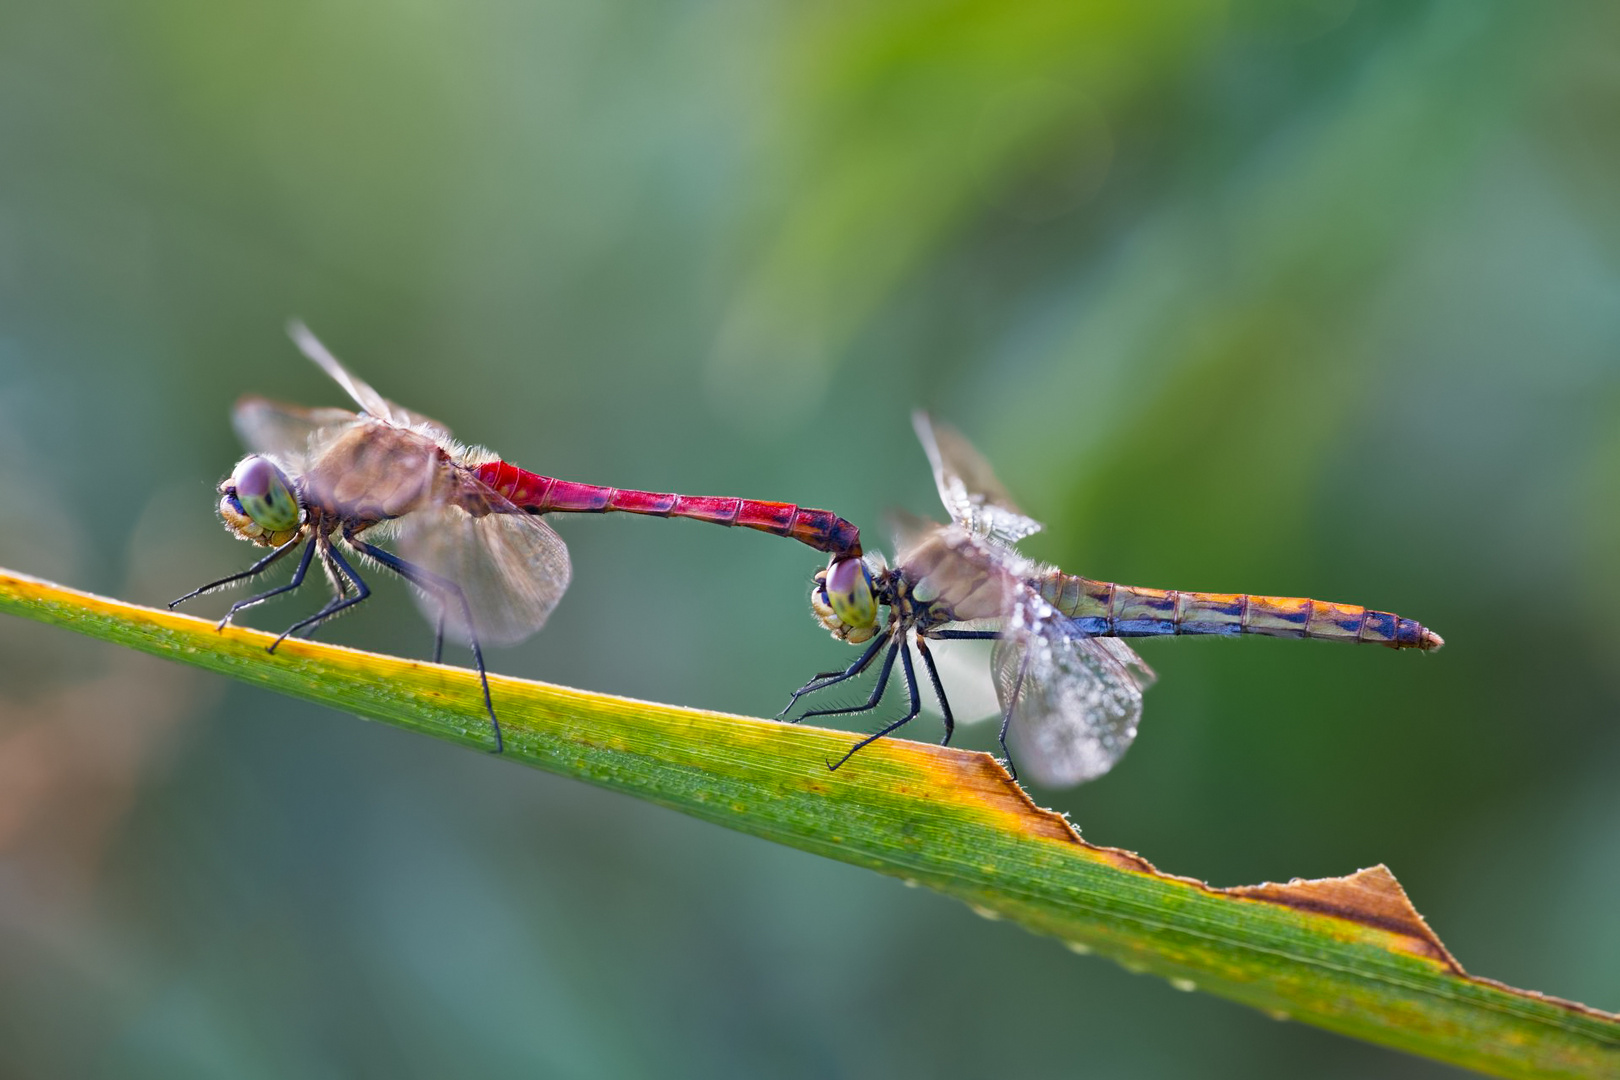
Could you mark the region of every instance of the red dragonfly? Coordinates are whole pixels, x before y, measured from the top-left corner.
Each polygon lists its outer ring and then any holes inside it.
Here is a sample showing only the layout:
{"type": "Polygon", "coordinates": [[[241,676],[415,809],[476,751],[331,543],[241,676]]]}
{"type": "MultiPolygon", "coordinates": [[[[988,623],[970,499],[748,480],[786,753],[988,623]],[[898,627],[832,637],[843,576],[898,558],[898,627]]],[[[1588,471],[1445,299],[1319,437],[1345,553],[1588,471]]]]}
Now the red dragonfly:
{"type": "Polygon", "coordinates": [[[434,662],[439,662],[446,630],[471,647],[498,753],[504,746],[489,687],[481,644],[511,644],[539,630],[568,587],[572,570],[564,541],[538,514],[623,512],[746,527],[793,539],[843,560],[862,554],[857,527],[830,512],[777,502],[646,492],[564,481],[525,471],[484,450],[458,444],[444,425],[389,401],[343,367],[302,324],[294,322],[288,330],[301,351],[336,381],[361,409],[299,408],[250,395],[237,403],[233,425],[250,452],[219,486],[219,513],[232,535],[272,550],[247,569],[191,591],[168,606],[254,577],[301,546],[304,551],[290,582],[233,604],[219,624],[223,628],[238,612],[301,586],[316,555],[335,594],[318,612],[291,625],[269,647],[271,653],[289,635],[303,629],[310,634],[325,621],[370,597],[370,589],[343,550],[366,557],[410,582],[425,615],[435,624],[434,662]],[[391,539],[397,555],[370,538],[391,539]]]}

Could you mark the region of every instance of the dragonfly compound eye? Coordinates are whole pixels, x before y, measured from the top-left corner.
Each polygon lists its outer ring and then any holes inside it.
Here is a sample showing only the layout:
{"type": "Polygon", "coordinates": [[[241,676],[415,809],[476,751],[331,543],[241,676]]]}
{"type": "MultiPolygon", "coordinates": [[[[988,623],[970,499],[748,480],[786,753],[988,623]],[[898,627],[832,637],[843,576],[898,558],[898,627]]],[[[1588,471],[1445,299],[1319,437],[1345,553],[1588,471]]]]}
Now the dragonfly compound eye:
{"type": "Polygon", "coordinates": [[[835,561],[825,570],[816,574],[816,585],[812,592],[812,606],[818,620],[837,637],[855,643],[870,639],[875,631],[878,605],[870,572],[861,558],[846,558],[835,561]]]}
{"type": "Polygon", "coordinates": [[[220,511],[230,529],[245,539],[278,544],[287,540],[300,524],[301,513],[298,501],[284,473],[269,459],[255,455],[243,459],[221,489],[220,511]]]}

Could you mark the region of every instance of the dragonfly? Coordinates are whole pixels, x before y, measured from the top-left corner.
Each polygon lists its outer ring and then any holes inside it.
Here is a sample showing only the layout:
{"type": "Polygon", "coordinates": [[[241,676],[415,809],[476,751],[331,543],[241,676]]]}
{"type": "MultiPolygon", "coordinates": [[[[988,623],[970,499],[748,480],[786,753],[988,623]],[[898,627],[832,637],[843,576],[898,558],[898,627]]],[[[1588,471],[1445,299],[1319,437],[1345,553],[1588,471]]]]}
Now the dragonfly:
{"type": "Polygon", "coordinates": [[[891,568],[880,553],[835,557],[814,579],[810,602],[817,621],[841,641],[868,646],[848,668],[820,674],[794,692],[783,717],[804,697],[861,676],[882,655],[874,687],[864,704],[808,711],[795,719],[869,713],[881,704],[898,656],[909,705],[904,715],[861,740],[829,768],[836,769],[864,747],[912,722],[920,713],[920,695],[912,651],[920,658],[942,713],[946,746],[955,726],[929,641],[991,640],[991,670],[1002,715],[998,743],[1016,780],[1015,757],[1034,780],[1049,787],[1072,786],[1101,776],[1115,765],[1135,739],[1145,691],[1156,676],[1123,638],[1175,635],[1261,635],[1377,644],[1396,649],[1438,650],[1444,639],[1416,621],[1360,606],[1296,598],[1128,587],[1069,574],[1025,558],[1015,545],[1043,527],[1020,510],[979,452],[959,433],[919,412],[912,417],[951,523],[945,524],[902,515],[897,520],[897,557],[891,568]]]}
{"type": "Polygon", "coordinates": [[[333,594],[320,610],[288,627],[268,647],[272,653],[293,632],[312,634],[320,625],[369,598],[371,590],[354,565],[359,555],[410,583],[419,606],[435,628],[434,663],[440,663],[446,632],[471,647],[497,754],[505,747],[491,695],[482,646],[520,642],[541,628],[569,585],[572,567],[564,540],[539,516],[552,513],[631,513],[743,527],[790,538],[843,560],[863,556],[858,528],[829,511],[751,499],[685,496],[570,482],[522,470],[486,450],[462,445],[438,422],[387,400],[345,367],[301,323],[288,327],[295,345],[345,391],[360,411],[331,407],[307,409],[249,395],[233,408],[234,428],[250,452],[218,486],[218,511],[229,533],[270,551],[246,569],[190,591],[168,606],[256,577],[297,549],[303,553],[289,582],[233,603],[218,625],[223,629],[238,613],[300,587],[317,557],[333,594]]]}

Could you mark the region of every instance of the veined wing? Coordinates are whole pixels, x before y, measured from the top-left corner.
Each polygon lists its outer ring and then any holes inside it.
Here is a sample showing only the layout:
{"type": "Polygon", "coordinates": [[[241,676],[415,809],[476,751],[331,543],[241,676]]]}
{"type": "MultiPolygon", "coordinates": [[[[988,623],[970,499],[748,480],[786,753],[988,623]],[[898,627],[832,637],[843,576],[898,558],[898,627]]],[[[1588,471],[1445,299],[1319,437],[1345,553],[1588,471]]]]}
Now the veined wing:
{"type": "Polygon", "coordinates": [[[304,408],[248,395],[239,400],[232,410],[233,425],[241,441],[251,451],[276,457],[282,465],[295,474],[302,473],[327,442],[361,419],[355,412],[337,408],[304,408]]]}
{"type": "Polygon", "coordinates": [[[992,659],[999,699],[1010,718],[1008,736],[1019,770],[1047,787],[1071,786],[1102,776],[1118,761],[1134,740],[1142,709],[1142,693],[1155,679],[1152,670],[1120,639],[1087,636],[1039,596],[1028,592],[1004,623],[992,659]]]}
{"type": "Polygon", "coordinates": [[[452,440],[451,432],[442,424],[384,398],[367,383],[346,369],[301,321],[293,320],[288,326],[289,336],[304,355],[319,366],[342,387],[366,414],[397,426],[422,429],[440,441],[452,440]]]}
{"type": "MultiPolygon", "coordinates": [[[[456,584],[466,596],[477,638],[482,644],[508,644],[520,641],[541,628],[571,582],[571,564],[564,540],[539,517],[525,514],[495,492],[465,475],[458,478],[463,489],[452,498],[435,498],[431,504],[402,516],[396,523],[399,553],[408,561],[456,584]]],[[[468,637],[466,618],[453,601],[444,606],[446,631],[464,640],[468,637]]],[[[419,605],[430,621],[437,619],[443,597],[418,597],[419,605]]]]}
{"type": "Polygon", "coordinates": [[[919,410],[913,413],[914,428],[930,460],[941,499],[954,521],[974,533],[1010,545],[1040,530],[1041,524],[1028,517],[1018,508],[1005,488],[995,476],[988,463],[966,439],[947,425],[934,423],[927,413],[919,410]]]}

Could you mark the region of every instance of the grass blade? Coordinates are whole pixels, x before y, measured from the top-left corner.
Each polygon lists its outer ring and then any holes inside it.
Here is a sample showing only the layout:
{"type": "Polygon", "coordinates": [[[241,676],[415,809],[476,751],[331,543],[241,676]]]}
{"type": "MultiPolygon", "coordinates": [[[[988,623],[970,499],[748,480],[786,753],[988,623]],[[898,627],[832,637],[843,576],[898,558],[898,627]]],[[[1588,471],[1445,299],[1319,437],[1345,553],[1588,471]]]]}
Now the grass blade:
{"type": "MultiPolygon", "coordinates": [[[[620,698],[491,675],[511,760],[619,790],[733,829],[911,881],[965,901],[978,911],[1194,988],[1361,1039],[1504,1077],[1620,1076],[1620,1017],[1466,974],[1416,912],[1393,877],[1381,866],[1339,879],[1225,889],[1162,873],[1133,853],[1086,844],[1062,816],[1036,807],[990,756],[894,739],[880,740],[834,774],[825,765],[846,751],[854,735],[620,698]]],[[[268,655],[270,635],[114,601],[0,570],[0,610],[232,676],[247,682],[471,747],[488,748],[490,738],[475,675],[470,671],[291,639],[268,655]]]]}

